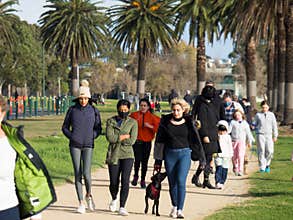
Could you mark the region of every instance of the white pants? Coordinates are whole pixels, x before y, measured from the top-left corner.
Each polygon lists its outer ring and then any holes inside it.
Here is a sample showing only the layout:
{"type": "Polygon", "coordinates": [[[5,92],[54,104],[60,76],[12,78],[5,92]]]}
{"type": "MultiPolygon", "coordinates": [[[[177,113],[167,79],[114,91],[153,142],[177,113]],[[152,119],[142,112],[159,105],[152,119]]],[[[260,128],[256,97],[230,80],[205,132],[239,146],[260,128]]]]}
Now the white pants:
{"type": "Polygon", "coordinates": [[[259,166],[261,170],[266,170],[264,169],[268,166],[270,166],[271,160],[273,157],[274,147],[274,143],[271,135],[268,135],[258,134],[256,137],[258,153],[258,156],[259,166]]]}

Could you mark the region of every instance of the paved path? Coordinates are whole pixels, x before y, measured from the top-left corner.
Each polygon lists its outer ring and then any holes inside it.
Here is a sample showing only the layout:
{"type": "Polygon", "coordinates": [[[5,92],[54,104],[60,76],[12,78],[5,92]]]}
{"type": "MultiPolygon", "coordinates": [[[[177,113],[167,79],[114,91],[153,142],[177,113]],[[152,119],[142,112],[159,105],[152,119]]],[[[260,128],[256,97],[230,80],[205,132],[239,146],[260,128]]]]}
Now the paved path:
{"type": "MultiPolygon", "coordinates": [[[[157,219],[171,219],[168,216],[171,206],[168,190],[167,178],[163,183],[159,209],[161,217],[156,217],[150,214],[150,211],[146,216],[143,212],[145,207],[144,198],[145,190],[138,187],[131,186],[129,195],[126,207],[130,215],[126,217],[119,216],[117,213],[113,213],[108,210],[108,206],[110,199],[110,194],[108,188],[109,184],[107,167],[100,169],[93,174],[92,181],[92,185],[93,196],[96,206],[96,211],[83,214],[76,213],[77,201],[74,184],[67,184],[57,187],[56,188],[58,201],[47,209],[43,214],[43,220],[95,220],[99,219],[106,220],[112,220],[125,218],[131,220],[138,219],[142,220],[157,219]]],[[[192,163],[192,168],[189,174],[187,182],[187,191],[184,210],[185,219],[196,220],[202,219],[214,212],[228,205],[235,204],[243,201],[248,198],[248,176],[237,177],[230,172],[224,190],[214,190],[198,188],[191,184],[191,179],[197,164],[192,163]]],[[[253,158],[249,163],[248,172],[251,173],[257,170],[257,163],[256,158],[253,158]]],[[[210,178],[212,183],[214,183],[214,174],[210,178]]],[[[148,174],[151,174],[152,167],[149,167],[148,174]]],[[[153,202],[150,201],[150,210],[153,202]]],[[[150,180],[149,175],[146,180],[150,180]]]]}

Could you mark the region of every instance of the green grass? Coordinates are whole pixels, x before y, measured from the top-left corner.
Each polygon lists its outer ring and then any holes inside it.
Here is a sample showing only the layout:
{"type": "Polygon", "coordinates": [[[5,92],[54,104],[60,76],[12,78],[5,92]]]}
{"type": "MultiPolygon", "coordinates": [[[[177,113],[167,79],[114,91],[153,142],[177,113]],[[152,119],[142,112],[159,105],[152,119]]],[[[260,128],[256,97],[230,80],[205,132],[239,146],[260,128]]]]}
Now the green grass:
{"type": "MultiPolygon", "coordinates": [[[[32,138],[28,139],[28,141],[40,155],[46,165],[47,168],[54,183],[57,184],[65,183],[67,181],[72,182],[74,173],[69,150],[69,143],[68,139],[63,136],[53,136],[49,137],[44,137],[32,138]]],[[[105,138],[105,136],[99,136],[95,143],[94,153],[93,154],[92,169],[95,169],[104,165],[108,143],[105,138]]]]}
{"type": "MultiPolygon", "coordinates": [[[[24,125],[24,134],[29,143],[33,146],[40,155],[46,165],[55,184],[61,184],[73,180],[73,169],[69,149],[69,140],[62,134],[61,129],[65,114],[63,115],[53,115],[41,117],[33,117],[24,119],[8,121],[15,126],[24,125]]],[[[95,146],[93,158],[93,170],[104,165],[108,143],[104,135],[101,135],[95,142],[95,146]]],[[[116,108],[117,100],[106,100],[106,104],[97,106],[101,114],[103,131],[105,131],[106,120],[116,114],[116,108]]],[[[163,102],[162,105],[166,111],[169,109],[168,104],[163,102]]]]}
{"type": "Polygon", "coordinates": [[[253,199],[243,203],[225,208],[222,210],[206,218],[208,220],[235,219],[239,220],[246,219],[285,219],[283,220],[292,219],[293,213],[293,183],[291,179],[293,175],[293,166],[291,161],[291,157],[293,142],[293,137],[280,137],[275,147],[274,157],[271,168],[271,173],[255,173],[250,178],[251,187],[249,193],[253,199]]]}

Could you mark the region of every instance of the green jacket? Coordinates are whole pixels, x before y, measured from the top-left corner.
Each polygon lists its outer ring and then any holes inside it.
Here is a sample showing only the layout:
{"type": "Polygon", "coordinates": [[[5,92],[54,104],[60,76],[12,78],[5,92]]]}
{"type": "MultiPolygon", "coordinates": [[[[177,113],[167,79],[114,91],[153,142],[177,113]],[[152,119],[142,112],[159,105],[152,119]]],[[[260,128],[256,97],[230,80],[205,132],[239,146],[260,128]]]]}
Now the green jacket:
{"type": "Polygon", "coordinates": [[[113,117],[107,120],[106,129],[106,137],[109,143],[106,161],[107,164],[112,164],[116,165],[117,164],[119,159],[123,159],[134,158],[134,154],[132,146],[135,142],[137,138],[138,130],[138,128],[136,120],[129,117],[128,117],[124,120],[123,121],[120,127],[117,125],[116,116],[113,117]],[[129,134],[131,138],[121,141],[119,139],[120,135],[124,135],[125,134],[129,134]]]}
{"type": "Polygon", "coordinates": [[[15,178],[16,189],[19,202],[20,217],[23,219],[29,217],[38,213],[42,211],[52,203],[56,201],[56,196],[55,191],[47,170],[43,162],[39,156],[26,140],[24,139],[22,130],[22,126],[17,128],[13,127],[5,122],[2,122],[2,128],[6,135],[10,144],[14,149],[17,153],[17,157],[15,166],[15,170],[14,174],[15,178]]]}

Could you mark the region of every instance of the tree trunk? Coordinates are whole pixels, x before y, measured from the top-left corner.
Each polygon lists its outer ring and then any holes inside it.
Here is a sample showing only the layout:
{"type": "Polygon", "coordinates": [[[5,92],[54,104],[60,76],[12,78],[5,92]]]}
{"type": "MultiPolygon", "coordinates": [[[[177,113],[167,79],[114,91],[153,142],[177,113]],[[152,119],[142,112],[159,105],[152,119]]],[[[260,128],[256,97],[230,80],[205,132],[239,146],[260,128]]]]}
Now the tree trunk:
{"type": "Polygon", "coordinates": [[[79,84],[79,69],[77,60],[73,59],[72,61],[71,74],[72,74],[71,77],[71,95],[75,96],[76,97],[78,96],[79,84]]]}
{"type": "Polygon", "coordinates": [[[139,41],[138,46],[138,66],[137,83],[137,87],[136,91],[139,95],[140,97],[144,97],[145,93],[145,80],[146,62],[146,47],[145,40],[141,46],[139,41]]]}
{"type": "Polygon", "coordinates": [[[282,7],[278,8],[277,20],[278,40],[279,43],[278,48],[278,76],[279,76],[278,81],[278,99],[277,110],[279,118],[281,121],[284,111],[284,105],[285,85],[285,73],[286,53],[286,34],[284,20],[284,12],[282,7]]]}
{"type": "Polygon", "coordinates": [[[205,85],[206,77],[206,63],[205,44],[205,33],[201,33],[201,35],[198,31],[197,54],[197,62],[196,66],[197,72],[197,90],[198,94],[201,94],[201,92],[205,85]]]}
{"type": "Polygon", "coordinates": [[[277,30],[275,30],[275,40],[274,38],[275,44],[274,62],[274,67],[273,88],[273,100],[271,108],[272,111],[277,111],[278,95],[278,62],[278,49],[279,45],[278,36],[277,30]]]}
{"type": "Polygon", "coordinates": [[[273,82],[274,72],[274,58],[275,46],[274,41],[273,39],[269,46],[267,56],[268,56],[267,61],[267,93],[268,101],[270,104],[271,105],[273,101],[273,88],[274,80],[273,82]]]}
{"type": "Polygon", "coordinates": [[[286,23],[286,56],[285,87],[285,95],[286,93],[285,99],[284,118],[282,124],[287,125],[293,124],[293,2],[291,1],[289,6],[288,15],[286,23]]]}
{"type": "Polygon", "coordinates": [[[257,91],[256,84],[256,44],[254,39],[252,36],[249,41],[246,47],[246,61],[245,66],[247,77],[247,97],[249,98],[251,105],[252,109],[256,109],[256,95],[257,91]]]}

